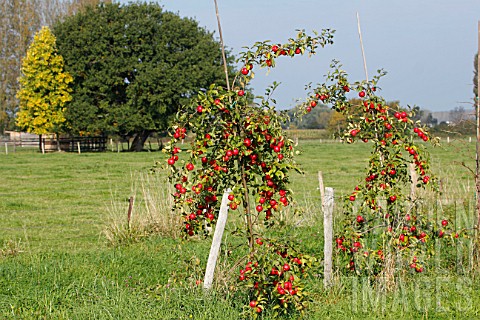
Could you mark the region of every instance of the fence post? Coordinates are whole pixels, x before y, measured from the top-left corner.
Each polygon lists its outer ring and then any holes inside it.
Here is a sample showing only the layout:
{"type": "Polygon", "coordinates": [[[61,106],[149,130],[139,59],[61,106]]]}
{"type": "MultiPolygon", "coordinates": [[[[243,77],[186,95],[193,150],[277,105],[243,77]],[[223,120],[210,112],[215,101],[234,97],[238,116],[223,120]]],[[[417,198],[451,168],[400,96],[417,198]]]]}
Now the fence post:
{"type": "Polygon", "coordinates": [[[204,289],[208,290],[211,288],[213,281],[215,268],[224,231],[226,223],[228,216],[228,196],[231,191],[230,188],[224,192],[221,203],[219,215],[216,225],[211,247],[207,263],[205,275],[204,280],[204,289]]]}
{"type": "Polygon", "coordinates": [[[8,144],[9,143],[5,142],[5,152],[7,156],[8,154],[8,144]]]}
{"type": "Polygon", "coordinates": [[[324,285],[327,289],[332,286],[333,271],[333,219],[334,197],[334,189],[329,187],[325,188],[324,215],[324,285]]]}
{"type": "Polygon", "coordinates": [[[80,143],[78,140],[77,143],[78,154],[81,154],[81,150],[80,143]]]}

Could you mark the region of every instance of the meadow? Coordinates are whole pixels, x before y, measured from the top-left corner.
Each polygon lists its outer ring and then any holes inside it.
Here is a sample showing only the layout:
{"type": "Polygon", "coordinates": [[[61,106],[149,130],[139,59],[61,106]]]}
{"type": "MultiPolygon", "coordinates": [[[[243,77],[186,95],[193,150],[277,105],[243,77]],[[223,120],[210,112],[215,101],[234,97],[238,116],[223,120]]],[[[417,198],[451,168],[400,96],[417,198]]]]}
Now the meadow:
{"type": "MultiPolygon", "coordinates": [[[[238,242],[231,234],[236,225],[235,220],[229,221],[217,269],[218,275],[215,290],[206,294],[195,282],[202,278],[210,245],[209,241],[187,241],[169,232],[176,220],[164,212],[164,224],[150,230],[133,231],[142,214],[152,214],[151,199],[156,197],[167,212],[168,185],[165,172],[160,172],[153,179],[148,173],[156,161],[166,161],[162,152],[50,153],[43,155],[38,150],[17,148],[15,153],[0,153],[0,319],[238,319],[242,306],[248,302],[238,293],[228,275],[234,263],[226,255],[238,242]],[[129,235],[125,230],[129,200],[132,196],[136,198],[129,235]]],[[[406,318],[411,319],[471,319],[480,317],[480,281],[470,262],[471,239],[463,238],[457,246],[455,264],[444,262],[441,249],[435,265],[422,276],[406,274],[391,293],[380,292],[365,279],[335,274],[335,284],[331,290],[323,289],[322,266],[319,262],[307,284],[312,300],[304,319],[406,318]]],[[[351,191],[361,177],[369,156],[369,148],[362,144],[321,143],[317,140],[300,140],[298,148],[303,152],[296,158],[305,173],[292,175],[292,190],[302,215],[285,219],[284,235],[293,238],[309,253],[322,260],[323,242],[323,226],[318,185],[318,171],[322,171],[325,185],[335,189],[336,201],[335,222],[341,221],[341,206],[344,195],[351,191]]],[[[430,149],[433,169],[441,180],[441,194],[430,197],[428,203],[436,213],[453,215],[459,227],[471,228],[475,220],[474,204],[475,190],[474,179],[468,168],[474,169],[475,144],[461,140],[455,140],[430,149]]]]}

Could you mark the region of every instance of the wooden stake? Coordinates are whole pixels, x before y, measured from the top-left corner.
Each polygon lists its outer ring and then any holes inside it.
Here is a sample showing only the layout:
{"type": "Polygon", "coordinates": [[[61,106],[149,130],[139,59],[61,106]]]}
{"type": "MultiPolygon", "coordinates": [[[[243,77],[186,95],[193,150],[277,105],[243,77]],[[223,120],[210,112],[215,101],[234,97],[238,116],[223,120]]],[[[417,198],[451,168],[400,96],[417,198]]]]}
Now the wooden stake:
{"type": "Polygon", "coordinates": [[[7,156],[8,154],[8,144],[6,141],[5,146],[5,152],[7,156]]]}
{"type": "Polygon", "coordinates": [[[218,220],[217,221],[214,234],[210,251],[207,263],[205,275],[204,280],[204,289],[209,290],[212,285],[214,277],[214,272],[217,260],[224,231],[228,216],[228,196],[231,191],[229,188],[228,190],[224,192],[221,203],[218,220]]]}
{"type": "Polygon", "coordinates": [[[131,226],[131,219],[134,203],[134,198],[132,195],[129,199],[129,206],[127,214],[127,222],[128,230],[130,230],[131,226]]]}
{"type": "Polygon", "coordinates": [[[324,220],[324,286],[327,288],[331,287],[333,280],[333,220],[334,198],[334,189],[329,187],[328,186],[325,190],[324,220]]]}
{"type": "Polygon", "coordinates": [[[323,210],[325,210],[324,205],[325,207],[325,190],[324,186],[323,177],[322,171],[318,171],[318,175],[319,187],[321,197],[322,211],[322,212],[326,212],[323,210]]]}
{"type": "Polygon", "coordinates": [[[81,154],[81,151],[80,142],[77,141],[77,146],[78,154],[81,154]]]}

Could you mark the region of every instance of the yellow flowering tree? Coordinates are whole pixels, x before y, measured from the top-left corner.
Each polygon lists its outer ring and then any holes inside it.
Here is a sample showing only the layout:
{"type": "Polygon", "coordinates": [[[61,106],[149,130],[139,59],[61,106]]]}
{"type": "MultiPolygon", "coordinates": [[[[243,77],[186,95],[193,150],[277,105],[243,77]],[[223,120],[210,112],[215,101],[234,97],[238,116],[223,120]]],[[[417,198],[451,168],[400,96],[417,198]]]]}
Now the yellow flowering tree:
{"type": "Polygon", "coordinates": [[[64,71],[64,62],[62,56],[57,53],[56,43],[56,39],[48,27],[43,27],[40,31],[35,34],[33,41],[29,47],[22,63],[21,74],[19,79],[20,85],[20,89],[17,94],[19,101],[19,112],[17,113],[16,124],[21,128],[28,132],[41,135],[51,133],[59,134],[65,121],[64,112],[66,108],[66,104],[72,99],[70,93],[72,90],[69,85],[73,80],[72,76],[64,71]]]}

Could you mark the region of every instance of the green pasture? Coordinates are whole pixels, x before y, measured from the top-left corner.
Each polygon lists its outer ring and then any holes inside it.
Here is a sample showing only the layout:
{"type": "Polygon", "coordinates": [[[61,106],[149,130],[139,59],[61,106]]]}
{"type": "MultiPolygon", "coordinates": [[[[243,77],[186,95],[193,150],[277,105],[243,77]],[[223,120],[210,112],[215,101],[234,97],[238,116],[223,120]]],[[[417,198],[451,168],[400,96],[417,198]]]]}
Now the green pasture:
{"type": "MultiPolygon", "coordinates": [[[[142,206],[142,181],[156,161],[163,161],[167,158],[160,152],[129,153],[125,152],[87,153],[40,153],[34,149],[17,149],[6,154],[0,147],[0,319],[237,319],[246,301],[228,282],[217,281],[216,291],[205,293],[194,283],[201,278],[208,257],[209,241],[185,241],[179,238],[159,235],[139,237],[135,241],[117,246],[110,245],[104,232],[114,219],[126,219],[129,197],[136,196],[136,206],[142,206]]],[[[313,301],[304,319],[404,318],[409,319],[480,319],[480,283],[475,273],[465,272],[469,257],[463,252],[455,265],[448,265],[440,260],[432,270],[420,276],[406,276],[391,293],[379,293],[363,278],[336,276],[334,287],[328,291],[323,289],[321,264],[314,269],[314,276],[306,282],[313,301]]],[[[315,140],[299,140],[300,154],[297,159],[305,173],[292,175],[292,184],[297,208],[303,212],[302,216],[290,218],[282,235],[295,239],[307,252],[316,256],[321,262],[323,249],[323,228],[318,185],[318,171],[322,171],[325,186],[334,187],[336,196],[336,219],[341,219],[342,196],[350,192],[361,177],[369,156],[368,144],[357,143],[350,145],[315,140]]],[[[430,149],[433,169],[441,181],[441,194],[435,198],[433,207],[442,214],[463,215],[463,225],[474,221],[474,179],[468,168],[474,169],[475,144],[457,140],[430,149]]],[[[225,258],[225,254],[236,242],[230,234],[235,222],[230,221],[217,270],[224,279],[233,263],[225,258]]],[[[165,191],[168,187],[164,173],[155,181],[157,189],[165,191]]],[[[465,238],[463,247],[455,250],[468,252],[471,241],[465,238]]]]}

